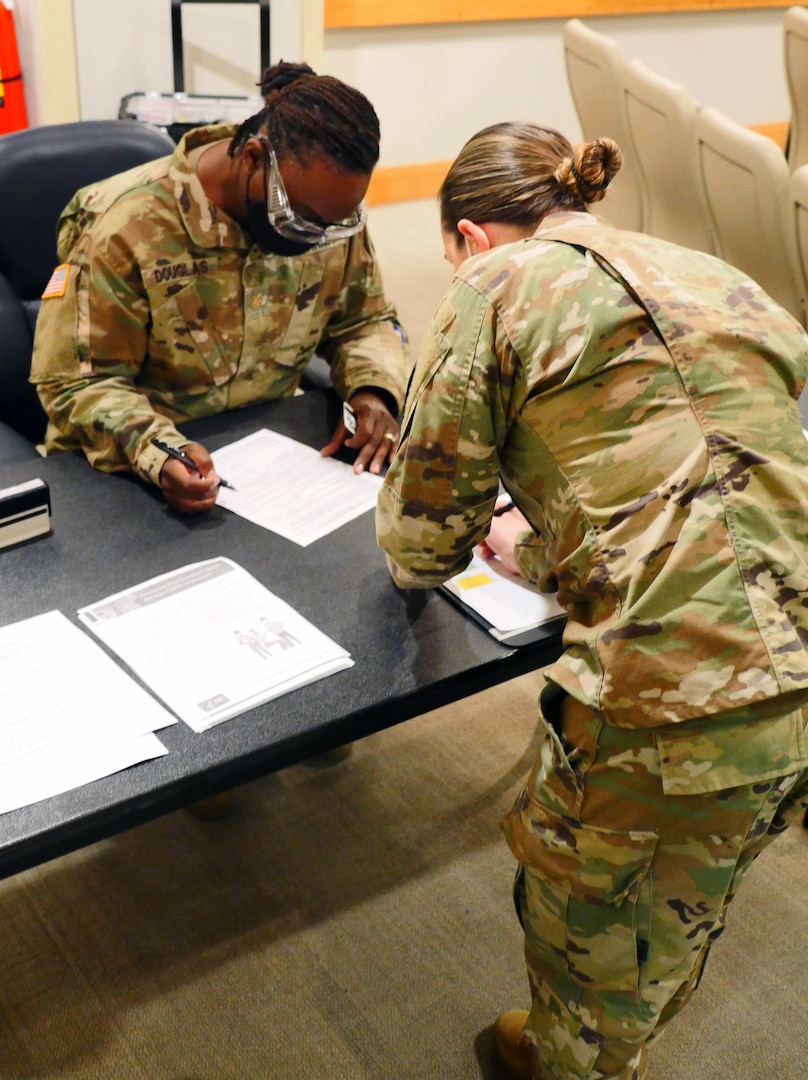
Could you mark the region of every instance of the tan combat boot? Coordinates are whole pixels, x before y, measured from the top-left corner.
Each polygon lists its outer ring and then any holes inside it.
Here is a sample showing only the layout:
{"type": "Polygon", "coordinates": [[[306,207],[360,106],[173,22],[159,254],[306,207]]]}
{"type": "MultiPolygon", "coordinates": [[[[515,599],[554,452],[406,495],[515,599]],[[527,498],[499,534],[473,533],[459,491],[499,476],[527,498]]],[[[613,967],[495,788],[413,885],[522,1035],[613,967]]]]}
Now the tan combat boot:
{"type": "Polygon", "coordinates": [[[533,1080],[534,1047],[523,1031],[529,1013],[524,1010],[512,1010],[500,1015],[495,1022],[493,1028],[494,1042],[498,1057],[510,1080],[533,1080]]]}

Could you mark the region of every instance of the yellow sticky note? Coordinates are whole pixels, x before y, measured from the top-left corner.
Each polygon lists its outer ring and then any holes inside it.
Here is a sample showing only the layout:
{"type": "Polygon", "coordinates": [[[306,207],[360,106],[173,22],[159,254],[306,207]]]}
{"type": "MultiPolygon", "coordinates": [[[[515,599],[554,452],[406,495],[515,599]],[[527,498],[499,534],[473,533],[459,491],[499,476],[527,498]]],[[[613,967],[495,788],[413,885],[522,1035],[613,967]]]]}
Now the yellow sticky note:
{"type": "Polygon", "coordinates": [[[467,590],[491,583],[492,579],[485,573],[477,573],[464,578],[460,578],[457,582],[458,587],[464,590],[467,590]]]}

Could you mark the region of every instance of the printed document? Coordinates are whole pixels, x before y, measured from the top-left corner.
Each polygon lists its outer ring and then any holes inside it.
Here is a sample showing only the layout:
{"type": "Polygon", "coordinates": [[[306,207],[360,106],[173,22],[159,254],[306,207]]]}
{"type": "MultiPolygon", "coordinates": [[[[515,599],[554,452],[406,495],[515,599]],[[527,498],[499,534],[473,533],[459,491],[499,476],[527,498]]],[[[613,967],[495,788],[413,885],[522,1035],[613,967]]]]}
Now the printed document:
{"type": "Polygon", "coordinates": [[[375,506],[382,478],[367,472],[356,475],[349,464],[320,456],[319,451],[277,433],[263,429],[214,452],[212,456],[217,473],[228,480],[234,490],[221,488],[218,495],[218,504],[245,518],[302,546],[306,546],[375,506]]]}
{"type": "Polygon", "coordinates": [[[52,611],[0,628],[0,680],[4,697],[0,720],[0,814],[69,790],[168,752],[153,732],[177,721],[83,632],[58,611],[52,611]]]}
{"type": "Polygon", "coordinates": [[[81,609],[78,614],[83,623],[113,650],[173,712],[198,733],[296,688],[352,666],[350,655],[234,562],[224,557],[185,566],[81,609]]]}
{"type": "Polygon", "coordinates": [[[537,628],[552,620],[565,617],[566,613],[558,603],[554,595],[540,592],[535,586],[519,575],[510,573],[497,558],[483,559],[476,550],[466,569],[445,582],[442,588],[479,618],[495,638],[506,643],[517,637],[529,637],[529,631],[537,628]]]}

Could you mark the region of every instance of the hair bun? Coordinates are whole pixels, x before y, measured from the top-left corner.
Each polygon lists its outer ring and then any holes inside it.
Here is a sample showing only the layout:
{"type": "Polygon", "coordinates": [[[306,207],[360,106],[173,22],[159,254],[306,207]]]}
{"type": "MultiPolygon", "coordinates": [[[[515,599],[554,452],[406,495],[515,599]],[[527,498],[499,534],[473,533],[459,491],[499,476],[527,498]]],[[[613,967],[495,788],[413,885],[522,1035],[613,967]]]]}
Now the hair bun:
{"type": "Polygon", "coordinates": [[[303,63],[290,63],[281,61],[266,68],[259,84],[262,96],[266,97],[271,93],[279,91],[304,75],[317,75],[311,67],[303,63]]]}
{"type": "Polygon", "coordinates": [[[571,178],[566,181],[575,185],[580,196],[584,203],[597,202],[603,198],[606,190],[622,164],[622,154],[616,142],[610,138],[600,138],[575,148],[572,156],[556,172],[556,178],[562,181],[563,174],[571,178]]]}

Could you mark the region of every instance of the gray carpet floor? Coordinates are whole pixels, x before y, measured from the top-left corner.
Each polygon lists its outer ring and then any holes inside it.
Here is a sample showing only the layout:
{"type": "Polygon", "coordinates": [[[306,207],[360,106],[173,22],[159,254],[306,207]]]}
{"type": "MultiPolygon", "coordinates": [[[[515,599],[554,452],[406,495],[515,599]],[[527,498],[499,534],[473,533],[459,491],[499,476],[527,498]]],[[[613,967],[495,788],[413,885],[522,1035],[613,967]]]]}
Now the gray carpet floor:
{"type": "MultiPolygon", "coordinates": [[[[361,741],[348,761],[328,769],[300,765],[240,789],[232,815],[217,823],[203,823],[183,811],[0,883],[0,1078],[80,1080],[387,1080],[497,1080],[489,1027],[498,1011],[528,1004],[519,931],[509,898],[513,864],[498,827],[530,765],[539,676],[527,676],[361,741]]],[[[808,1073],[808,1026],[805,1006],[808,959],[808,833],[796,827],[761,857],[732,909],[728,931],[717,945],[697,997],[653,1050],[651,1080],[804,1080],[808,1073]]]]}

